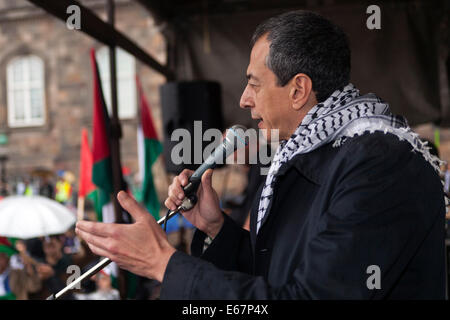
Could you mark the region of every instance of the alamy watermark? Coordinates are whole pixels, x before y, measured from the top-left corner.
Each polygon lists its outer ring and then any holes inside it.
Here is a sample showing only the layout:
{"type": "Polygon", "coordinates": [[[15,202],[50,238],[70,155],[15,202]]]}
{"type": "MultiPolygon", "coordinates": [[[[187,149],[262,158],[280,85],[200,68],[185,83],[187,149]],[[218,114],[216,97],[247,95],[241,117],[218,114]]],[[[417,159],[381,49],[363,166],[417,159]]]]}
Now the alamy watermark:
{"type": "Polygon", "coordinates": [[[79,6],[77,5],[71,5],[67,7],[66,12],[66,13],[71,15],[66,19],[66,25],[69,30],[77,30],[81,29],[81,11],[79,6]]]}
{"type": "MultiPolygon", "coordinates": [[[[190,130],[183,128],[175,129],[172,133],[170,138],[172,142],[179,142],[173,146],[171,153],[171,160],[175,165],[188,164],[202,164],[222,142],[223,138],[223,134],[219,129],[213,128],[208,129],[203,132],[202,127],[202,121],[194,121],[193,132],[193,137],[190,130]],[[210,143],[203,148],[205,141],[210,143]]],[[[264,129],[258,130],[251,128],[244,131],[241,129],[236,129],[238,136],[232,143],[243,144],[237,140],[242,139],[247,140],[247,147],[243,148],[239,148],[231,155],[224,159],[220,159],[215,163],[220,164],[261,164],[263,167],[271,163],[274,152],[279,144],[279,129],[270,129],[270,142],[267,141],[268,130],[264,129]]],[[[261,175],[267,175],[268,168],[261,168],[261,175]]]]}
{"type": "Polygon", "coordinates": [[[379,289],[377,290],[381,289],[381,270],[379,266],[377,265],[369,265],[366,270],[366,273],[371,275],[367,278],[366,285],[369,290],[379,289]]]}
{"type": "MultiPolygon", "coordinates": [[[[66,273],[69,274],[68,279],[67,277],[66,285],[68,286],[79,278],[81,274],[81,270],[79,266],[77,265],[69,265],[67,268],[66,273]]],[[[74,287],[73,289],[81,289],[81,284],[79,281],[74,287]]]]}
{"type": "Polygon", "coordinates": [[[379,6],[377,5],[371,5],[367,7],[366,12],[366,13],[371,15],[366,19],[366,25],[369,30],[380,29],[381,29],[381,10],[379,6]]]}

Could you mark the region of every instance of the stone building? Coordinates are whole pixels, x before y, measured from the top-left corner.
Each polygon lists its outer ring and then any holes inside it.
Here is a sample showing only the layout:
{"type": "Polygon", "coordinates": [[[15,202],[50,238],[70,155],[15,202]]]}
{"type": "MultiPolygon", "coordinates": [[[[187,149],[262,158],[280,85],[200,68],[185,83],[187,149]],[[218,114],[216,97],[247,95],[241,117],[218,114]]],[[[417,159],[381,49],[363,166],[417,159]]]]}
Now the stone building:
{"type": "MultiPolygon", "coordinates": [[[[76,30],[69,30],[63,22],[24,0],[13,1],[3,0],[0,4],[0,131],[2,152],[7,154],[6,172],[10,188],[18,180],[28,178],[35,170],[48,170],[56,173],[61,170],[70,171],[78,178],[81,135],[81,129],[85,126],[89,131],[92,142],[92,72],[89,55],[90,48],[95,48],[103,82],[103,90],[108,104],[109,99],[108,49],[102,44],[83,33],[76,30]]],[[[134,74],[139,75],[146,97],[150,104],[157,131],[162,140],[160,107],[159,100],[159,87],[166,79],[121,49],[117,54],[118,98],[119,115],[121,120],[123,135],[121,142],[122,165],[127,167],[133,173],[138,172],[137,141],[137,98],[134,74]]],[[[124,33],[161,63],[165,64],[165,41],[149,12],[141,7],[133,1],[116,1],[116,28],[124,33]]],[[[103,19],[106,19],[105,2],[96,0],[81,1],[103,19]]],[[[159,162],[156,166],[156,183],[161,191],[167,183],[163,170],[158,170],[159,162]]]]}
{"type": "MultiPolygon", "coordinates": [[[[95,47],[102,80],[103,90],[107,104],[110,100],[108,57],[108,48],[81,32],[69,29],[63,22],[24,0],[11,1],[0,0],[0,152],[9,157],[4,166],[9,194],[15,194],[18,181],[29,181],[42,182],[34,175],[49,171],[55,174],[51,179],[55,182],[57,172],[68,171],[74,174],[74,191],[78,182],[81,136],[81,129],[87,127],[92,144],[93,77],[90,61],[90,49],[95,47]]],[[[149,103],[159,138],[163,139],[159,86],[167,81],[163,76],[119,48],[117,53],[118,109],[122,127],[121,152],[122,166],[127,168],[133,181],[139,185],[139,170],[137,144],[138,108],[138,98],[135,83],[135,75],[139,76],[144,92],[149,103]]],[[[155,22],[150,12],[132,0],[115,0],[115,27],[163,65],[166,60],[166,44],[160,28],[155,22]]],[[[246,185],[246,169],[235,165],[216,170],[213,183],[220,196],[226,194],[239,194],[246,185]]],[[[162,205],[166,197],[171,177],[166,172],[161,156],[153,167],[154,182],[162,205]]],[[[82,4],[89,8],[101,18],[106,20],[105,0],[82,0],[82,4]]]]}

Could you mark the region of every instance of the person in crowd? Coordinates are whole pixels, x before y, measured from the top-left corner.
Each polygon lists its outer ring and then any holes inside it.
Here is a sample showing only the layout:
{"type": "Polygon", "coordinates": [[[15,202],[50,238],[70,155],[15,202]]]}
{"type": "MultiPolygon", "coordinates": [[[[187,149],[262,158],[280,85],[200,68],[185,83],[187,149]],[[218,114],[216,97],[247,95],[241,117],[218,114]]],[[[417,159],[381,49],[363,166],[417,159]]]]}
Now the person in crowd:
{"type": "Polygon", "coordinates": [[[75,254],[79,252],[80,250],[84,250],[81,247],[81,243],[80,239],[76,236],[74,227],[71,227],[70,229],[65,232],[63,239],[63,252],[68,255],[75,254]]]}
{"type": "Polygon", "coordinates": [[[30,293],[36,292],[41,289],[41,283],[32,260],[27,253],[25,243],[21,241],[17,241],[15,245],[8,239],[4,237],[0,237],[0,300],[27,300],[30,293]],[[10,262],[15,261],[14,264],[10,262]]]}
{"type": "Polygon", "coordinates": [[[74,293],[76,300],[120,300],[120,296],[118,290],[112,287],[112,283],[111,276],[109,270],[105,268],[92,277],[95,281],[96,285],[96,290],[91,293],[74,293]]]}
{"type": "MultiPolygon", "coordinates": [[[[67,285],[67,280],[72,273],[68,272],[68,267],[72,265],[79,267],[80,269],[90,262],[95,259],[95,257],[82,240],[78,253],[72,254],[66,254],[63,250],[65,238],[61,235],[53,235],[41,239],[41,241],[44,257],[40,262],[37,268],[38,273],[43,285],[41,290],[33,296],[33,299],[45,299],[53,293],[57,293],[67,285]]],[[[70,293],[61,298],[63,299],[70,300],[74,299],[73,295],[70,293]]]]}
{"type": "Polygon", "coordinates": [[[45,176],[42,179],[41,184],[39,188],[39,194],[42,196],[52,199],[54,198],[55,194],[54,186],[52,184],[49,178],[45,176]]]}
{"type": "Polygon", "coordinates": [[[63,176],[59,176],[55,186],[55,200],[63,204],[69,203],[71,198],[72,198],[72,187],[69,181],[66,180],[63,176]]]}

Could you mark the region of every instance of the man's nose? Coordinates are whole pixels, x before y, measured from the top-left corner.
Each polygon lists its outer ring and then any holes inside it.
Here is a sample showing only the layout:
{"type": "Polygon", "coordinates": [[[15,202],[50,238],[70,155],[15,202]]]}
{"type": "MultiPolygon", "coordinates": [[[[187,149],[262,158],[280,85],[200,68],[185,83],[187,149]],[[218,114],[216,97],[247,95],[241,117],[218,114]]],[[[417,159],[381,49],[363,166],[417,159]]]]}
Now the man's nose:
{"type": "Polygon", "coordinates": [[[249,108],[253,106],[252,100],[247,89],[248,89],[248,86],[246,86],[243,93],[242,93],[240,101],[240,107],[244,109],[247,108],[249,108]]]}

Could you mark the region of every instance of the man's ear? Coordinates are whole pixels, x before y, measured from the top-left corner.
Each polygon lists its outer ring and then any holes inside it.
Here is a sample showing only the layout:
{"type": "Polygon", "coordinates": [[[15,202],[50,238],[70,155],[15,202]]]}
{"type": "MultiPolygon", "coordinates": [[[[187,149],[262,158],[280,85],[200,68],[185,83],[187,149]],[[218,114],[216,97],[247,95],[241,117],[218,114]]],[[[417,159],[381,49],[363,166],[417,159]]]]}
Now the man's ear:
{"type": "Polygon", "coordinates": [[[310,99],[310,95],[313,94],[312,89],[312,82],[309,76],[305,74],[301,73],[294,76],[291,80],[291,87],[290,94],[291,104],[293,108],[298,111],[306,105],[310,99]]]}

